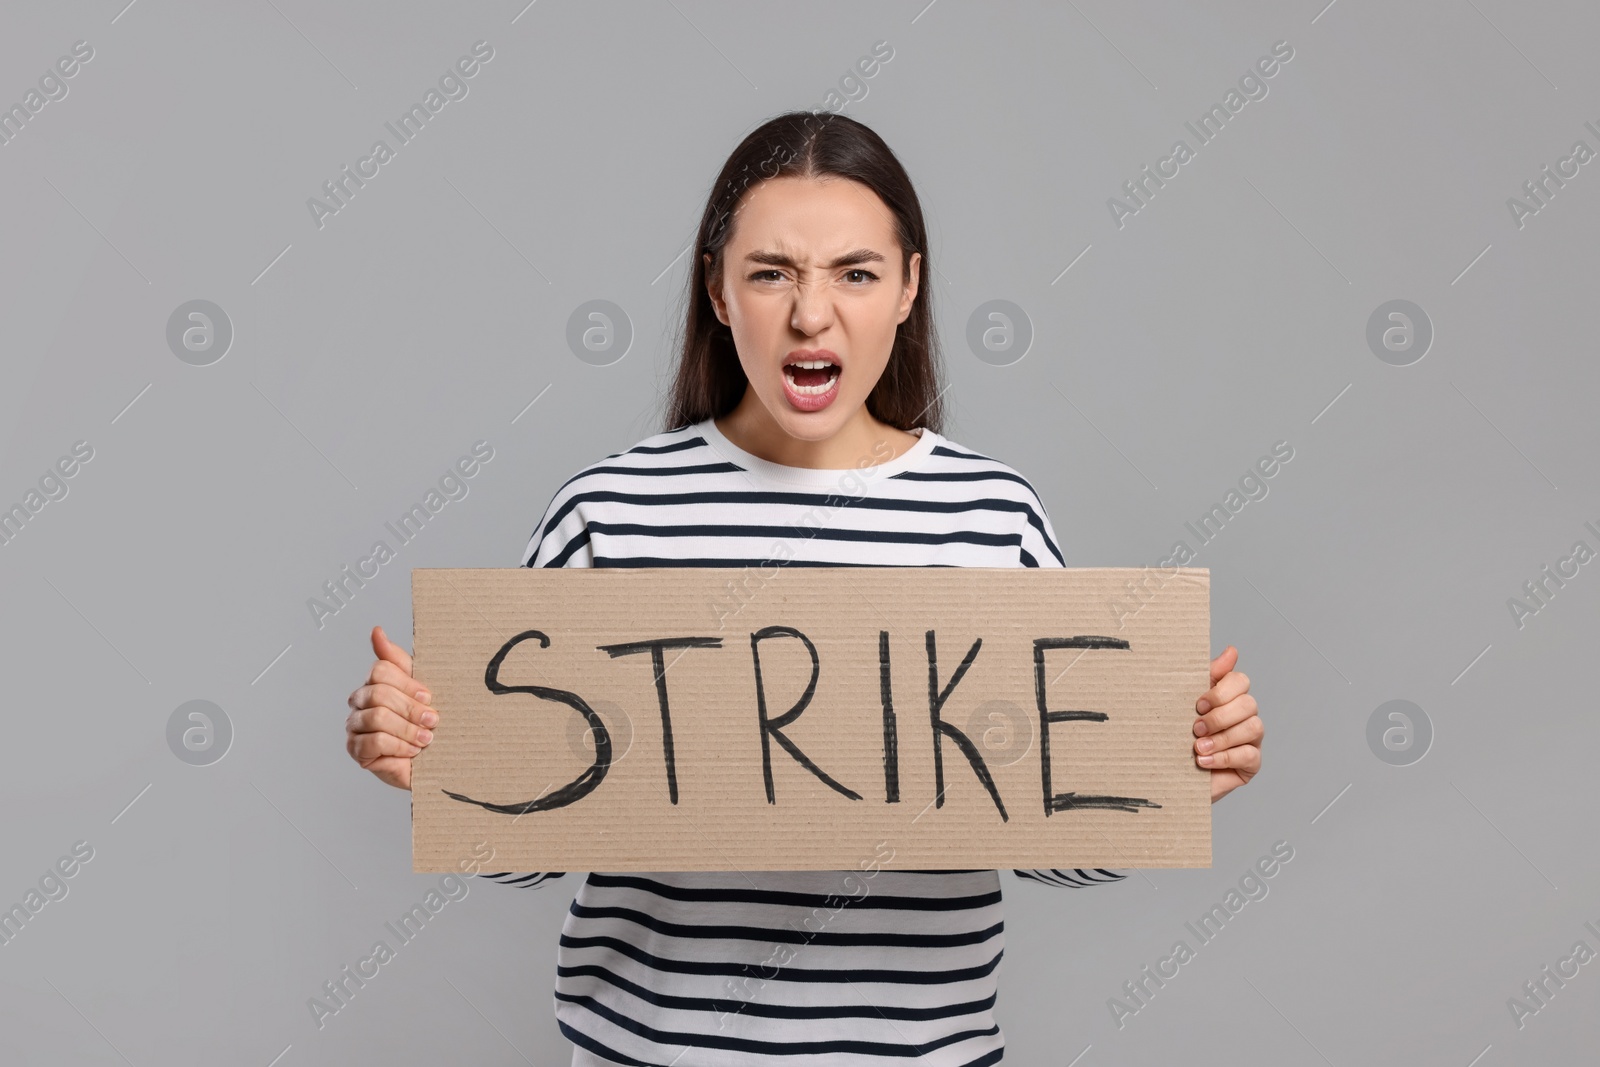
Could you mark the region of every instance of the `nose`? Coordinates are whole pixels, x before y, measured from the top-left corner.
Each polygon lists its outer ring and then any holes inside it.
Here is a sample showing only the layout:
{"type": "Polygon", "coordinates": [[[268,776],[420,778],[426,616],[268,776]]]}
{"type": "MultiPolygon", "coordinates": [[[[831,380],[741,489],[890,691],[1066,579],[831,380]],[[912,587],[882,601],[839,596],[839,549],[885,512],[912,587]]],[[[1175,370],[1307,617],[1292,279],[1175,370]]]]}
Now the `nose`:
{"type": "Polygon", "coordinates": [[[832,324],[833,312],[831,294],[825,286],[802,284],[795,287],[794,307],[791,318],[792,329],[807,336],[814,336],[832,324]]]}

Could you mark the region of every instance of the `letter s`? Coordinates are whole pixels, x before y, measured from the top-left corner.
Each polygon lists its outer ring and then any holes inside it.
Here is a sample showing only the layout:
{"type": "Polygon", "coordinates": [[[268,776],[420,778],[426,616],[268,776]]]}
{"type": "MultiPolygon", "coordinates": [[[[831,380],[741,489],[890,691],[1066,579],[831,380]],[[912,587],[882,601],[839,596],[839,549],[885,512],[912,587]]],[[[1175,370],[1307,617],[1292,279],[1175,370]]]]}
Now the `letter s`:
{"type": "Polygon", "coordinates": [[[1271,50],[1271,54],[1286,63],[1294,57],[1294,51],[1291,45],[1285,40],[1275,41],[1271,50]]]}
{"type": "Polygon", "coordinates": [[[71,54],[83,62],[87,62],[93,58],[94,54],[93,48],[84,40],[79,40],[73,45],[71,54]]]}
{"type": "Polygon", "coordinates": [[[71,454],[82,462],[87,462],[93,458],[94,451],[91,445],[85,440],[80,440],[73,445],[71,454]]]}
{"type": "Polygon", "coordinates": [[[542,647],[549,647],[549,638],[538,630],[528,630],[514,636],[497,651],[488,664],[485,676],[485,686],[495,694],[523,693],[569,705],[583,716],[592,734],[595,750],[594,760],[586,770],[570,783],[554,791],[524,803],[500,804],[477,800],[448,790],[441,790],[454,800],[477,805],[487,810],[505,814],[523,814],[534,811],[550,810],[572,804],[586,796],[601,784],[612,763],[612,744],[608,729],[598,714],[577,694],[564,690],[537,685],[509,686],[500,682],[498,676],[501,664],[512,649],[527,639],[536,638],[542,647]]]}
{"type": "Polygon", "coordinates": [[[882,62],[886,63],[894,57],[894,50],[891,44],[886,40],[880,40],[874,44],[871,54],[877,58],[882,62]]]}
{"type": "Polygon", "coordinates": [[[472,445],[471,454],[479,458],[482,462],[486,463],[490,461],[494,458],[494,450],[491,444],[485,440],[480,440],[472,445]]]}
{"type": "Polygon", "coordinates": [[[1291,445],[1285,441],[1278,441],[1274,446],[1271,454],[1286,462],[1293,458],[1294,451],[1291,445]]]}
{"type": "Polygon", "coordinates": [[[463,873],[475,875],[479,873],[487,863],[493,859],[495,852],[494,848],[485,841],[481,841],[473,848],[474,858],[464,858],[457,864],[463,873]],[[485,856],[484,849],[488,849],[485,856]]]}
{"type": "Polygon", "coordinates": [[[494,49],[484,40],[479,40],[473,44],[470,52],[481,61],[485,63],[489,62],[494,56],[494,49]]]}
{"type": "Polygon", "coordinates": [[[85,864],[92,859],[94,855],[94,851],[87,841],[80,841],[75,843],[72,849],[72,855],[85,864]]]}
{"type": "Polygon", "coordinates": [[[1285,841],[1280,840],[1274,843],[1271,852],[1275,856],[1282,862],[1286,863],[1293,859],[1294,853],[1294,849],[1285,841]]]}

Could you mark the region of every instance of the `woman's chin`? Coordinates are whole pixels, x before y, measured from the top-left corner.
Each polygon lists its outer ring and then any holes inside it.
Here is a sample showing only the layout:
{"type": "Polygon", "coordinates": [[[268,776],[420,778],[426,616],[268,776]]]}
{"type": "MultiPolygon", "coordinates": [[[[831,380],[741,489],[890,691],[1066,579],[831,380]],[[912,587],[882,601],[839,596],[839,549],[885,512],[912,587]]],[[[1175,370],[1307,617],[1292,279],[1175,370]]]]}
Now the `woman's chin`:
{"type": "Polygon", "coordinates": [[[774,406],[770,408],[779,427],[792,439],[819,442],[832,438],[843,426],[843,407],[835,403],[822,410],[808,412],[794,407],[786,396],[780,396],[774,406]]]}

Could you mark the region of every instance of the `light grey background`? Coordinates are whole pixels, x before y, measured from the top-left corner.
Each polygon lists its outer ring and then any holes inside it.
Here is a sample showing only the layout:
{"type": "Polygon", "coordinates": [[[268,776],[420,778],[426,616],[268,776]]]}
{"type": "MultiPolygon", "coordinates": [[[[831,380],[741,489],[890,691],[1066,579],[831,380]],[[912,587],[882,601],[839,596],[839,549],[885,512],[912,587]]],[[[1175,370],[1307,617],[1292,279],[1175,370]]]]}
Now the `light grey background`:
{"type": "Polygon", "coordinates": [[[556,937],[578,876],[533,893],[476,883],[319,1032],[306,1004],[438,879],[409,873],[408,797],[357,769],[344,750],[345,697],[366,674],[374,622],[409,644],[409,567],[514,566],[551,492],[577,468],[657,431],[690,240],[716,168],[746,131],[781,110],[817,106],[879,39],[895,53],[843,112],[873,125],[908,166],[930,218],[954,441],[1012,463],[1039,488],[1072,566],[1152,565],[1280,439],[1295,455],[1195,558],[1212,571],[1214,652],[1235,643],[1268,729],[1261,777],[1216,806],[1214,869],[1145,871],[1114,887],[1052,891],[1005,876],[1008,940],[999,1013],[1016,1064],[1549,1064],[1594,1056],[1600,963],[1589,963],[1519,1028],[1506,1002],[1600,926],[1594,775],[1598,563],[1590,562],[1519,629],[1506,602],[1581,540],[1600,550],[1594,302],[1600,162],[1590,162],[1519,229],[1506,201],[1600,125],[1594,6],[1567,2],[933,3],[750,5],[702,2],[230,3],[6,4],[0,103],[12,104],[78,39],[95,55],[1,152],[0,504],[10,507],[79,439],[95,456],[0,554],[5,714],[0,905],[10,907],[79,839],[95,855],[0,953],[0,1062],[96,1064],[566,1063],[551,1007],[556,937]],[[480,438],[496,452],[469,487],[320,631],[305,604],[480,438]],[[480,38],[495,58],[321,230],[305,205],[480,38]],[[1107,1007],[1249,868],[1280,839],[1296,850],[1269,887],[1120,1029],[1107,1007]],[[1281,39],[1295,56],[1144,208],[1118,228],[1106,205],[1281,39]],[[624,308],[635,336],[624,359],[594,367],[566,347],[568,315],[600,298],[624,308]],[[225,358],[197,368],[167,348],[168,316],[196,298],[220,305],[235,330],[225,358]],[[1425,759],[1393,767],[1368,748],[1368,717],[1389,699],[1415,701],[1435,731],[1425,759]],[[1422,307],[1436,335],[1424,359],[1393,367],[1367,347],[1368,316],[1396,298],[1422,307]],[[167,746],[168,717],[195,698],[216,702],[235,732],[224,760],[188,766],[167,746]],[[1023,308],[1035,336],[1025,358],[996,367],[965,345],[968,316],[996,298],[1023,308]]]}

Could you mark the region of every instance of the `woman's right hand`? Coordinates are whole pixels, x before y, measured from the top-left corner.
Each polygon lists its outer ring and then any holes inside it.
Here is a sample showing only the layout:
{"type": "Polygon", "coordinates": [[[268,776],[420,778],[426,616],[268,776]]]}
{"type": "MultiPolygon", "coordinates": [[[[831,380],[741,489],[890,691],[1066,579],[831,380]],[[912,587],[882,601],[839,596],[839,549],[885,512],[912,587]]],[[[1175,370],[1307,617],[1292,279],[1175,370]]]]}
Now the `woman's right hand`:
{"type": "Polygon", "coordinates": [[[347,701],[352,710],[347,720],[347,750],[352,758],[387,784],[407,790],[411,788],[411,759],[432,739],[431,728],[438,723],[438,712],[426,704],[431,696],[421,683],[412,677],[412,656],[388,639],[380,626],[375,626],[371,638],[377,659],[372,666],[366,683],[354,690],[347,701]]]}

